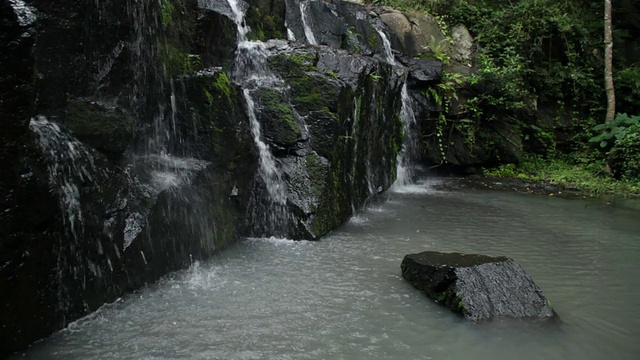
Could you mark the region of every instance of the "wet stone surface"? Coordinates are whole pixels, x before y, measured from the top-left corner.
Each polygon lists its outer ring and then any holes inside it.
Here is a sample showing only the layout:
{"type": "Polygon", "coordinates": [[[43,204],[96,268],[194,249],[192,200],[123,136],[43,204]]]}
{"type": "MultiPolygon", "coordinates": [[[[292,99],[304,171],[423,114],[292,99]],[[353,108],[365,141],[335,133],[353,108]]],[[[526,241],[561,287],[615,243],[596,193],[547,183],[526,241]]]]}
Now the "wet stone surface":
{"type": "Polygon", "coordinates": [[[555,313],[540,289],[522,267],[512,259],[505,257],[493,257],[482,255],[426,251],[420,253],[406,255],[401,265],[403,277],[433,300],[443,305],[454,312],[459,313],[472,320],[483,320],[501,316],[514,317],[548,318],[554,317],[555,313]]]}

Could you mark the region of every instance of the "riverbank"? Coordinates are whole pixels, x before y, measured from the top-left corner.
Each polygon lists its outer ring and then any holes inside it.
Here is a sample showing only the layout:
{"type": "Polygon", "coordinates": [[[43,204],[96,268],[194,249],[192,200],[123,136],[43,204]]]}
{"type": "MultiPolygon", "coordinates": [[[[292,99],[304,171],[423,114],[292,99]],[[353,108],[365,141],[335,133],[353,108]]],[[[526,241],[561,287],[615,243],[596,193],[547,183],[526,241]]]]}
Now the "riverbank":
{"type": "Polygon", "coordinates": [[[485,169],[483,177],[472,180],[483,186],[493,188],[512,189],[520,192],[580,198],[595,197],[610,199],[640,199],[640,181],[631,179],[616,179],[610,174],[606,172],[604,164],[590,163],[576,163],[563,158],[551,159],[543,159],[539,157],[531,156],[525,158],[520,165],[508,164],[492,169],[485,169]]]}
{"type": "Polygon", "coordinates": [[[547,160],[536,157],[526,157],[520,165],[506,164],[496,168],[486,169],[479,173],[461,178],[455,181],[445,183],[441,186],[449,189],[462,188],[513,191],[521,193],[561,197],[575,199],[598,198],[608,201],[623,200],[635,200],[640,199],[640,181],[624,180],[618,180],[604,170],[604,165],[598,164],[578,164],[562,159],[547,160]]]}

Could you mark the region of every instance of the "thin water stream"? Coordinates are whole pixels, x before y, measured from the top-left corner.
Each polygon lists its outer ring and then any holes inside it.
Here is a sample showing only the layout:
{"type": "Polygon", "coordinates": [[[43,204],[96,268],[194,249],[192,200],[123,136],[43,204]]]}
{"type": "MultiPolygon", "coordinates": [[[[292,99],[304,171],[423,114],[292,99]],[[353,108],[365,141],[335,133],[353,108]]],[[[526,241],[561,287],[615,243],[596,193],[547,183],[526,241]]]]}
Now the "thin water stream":
{"type": "Polygon", "coordinates": [[[379,204],[369,208],[319,242],[266,239],[247,239],[206,263],[200,263],[104,308],[15,357],[22,359],[472,359],[640,359],[640,214],[637,209],[620,208],[595,201],[571,200],[503,192],[460,189],[451,191],[435,190],[431,181],[419,185],[398,187],[379,204]],[[425,250],[475,252],[513,257],[525,268],[545,292],[561,319],[557,323],[503,320],[481,323],[468,322],[427,299],[400,277],[400,262],[405,254],[425,250]]]}

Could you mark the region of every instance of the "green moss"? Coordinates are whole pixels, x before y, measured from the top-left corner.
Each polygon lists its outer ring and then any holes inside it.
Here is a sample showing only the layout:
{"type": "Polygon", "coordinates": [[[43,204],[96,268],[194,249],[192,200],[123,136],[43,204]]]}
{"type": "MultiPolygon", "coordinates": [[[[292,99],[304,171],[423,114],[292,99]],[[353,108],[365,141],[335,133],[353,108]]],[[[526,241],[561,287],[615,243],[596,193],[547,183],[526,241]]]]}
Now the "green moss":
{"type": "Polygon", "coordinates": [[[346,161],[347,157],[348,146],[345,142],[339,141],[334,144],[331,164],[328,173],[325,177],[326,181],[324,185],[323,195],[318,206],[317,217],[313,220],[312,227],[317,236],[323,235],[340,224],[348,218],[350,209],[349,195],[346,189],[348,189],[348,182],[347,180],[349,172],[346,161]]]}
{"type": "Polygon", "coordinates": [[[284,25],[284,21],[281,16],[274,14],[265,14],[257,7],[252,6],[248,10],[246,16],[246,20],[252,30],[248,35],[249,40],[258,40],[263,41],[269,39],[285,39],[284,33],[285,29],[284,25]]]}
{"type": "Polygon", "coordinates": [[[335,100],[338,96],[340,91],[340,86],[335,82],[333,78],[317,72],[316,64],[317,60],[315,52],[294,52],[289,54],[280,54],[269,59],[270,64],[287,82],[291,88],[292,102],[298,111],[304,115],[311,111],[320,111],[326,108],[331,112],[335,112],[337,108],[335,100]]]}
{"type": "Polygon", "coordinates": [[[204,94],[209,104],[209,105],[213,105],[215,102],[213,95],[205,88],[204,87],[203,92],[204,94]]]}
{"type": "Polygon", "coordinates": [[[468,313],[468,310],[465,306],[462,298],[457,295],[457,287],[453,286],[435,296],[434,300],[439,303],[448,308],[454,312],[464,315],[468,313]]]}
{"type": "Polygon", "coordinates": [[[329,70],[325,73],[329,76],[337,80],[339,79],[338,77],[333,70],[329,70]]]}
{"type": "Polygon", "coordinates": [[[214,82],[214,88],[224,95],[229,103],[231,102],[231,83],[227,75],[223,72],[219,72],[217,75],[216,79],[214,82]]]}
{"type": "Polygon", "coordinates": [[[310,71],[317,71],[317,55],[313,52],[292,52],[288,54],[279,54],[268,59],[269,64],[277,71],[286,77],[291,76],[298,76],[302,73],[310,71]]]}
{"type": "Polygon", "coordinates": [[[167,77],[172,77],[194,73],[196,71],[202,68],[200,57],[199,55],[187,53],[174,45],[167,42],[162,47],[161,52],[167,77]]]}
{"type": "Polygon", "coordinates": [[[296,121],[293,110],[290,105],[286,102],[282,93],[275,89],[263,88],[257,91],[258,99],[259,103],[262,107],[261,112],[268,120],[265,124],[265,129],[274,139],[274,141],[284,144],[289,144],[295,142],[299,139],[302,129],[299,123],[296,121]]]}
{"type": "Polygon", "coordinates": [[[312,183],[312,190],[315,196],[319,199],[322,196],[327,175],[327,166],[316,153],[311,153],[305,157],[305,161],[308,175],[312,183]]]}
{"type": "Polygon", "coordinates": [[[367,37],[367,39],[371,48],[374,49],[378,47],[379,43],[379,35],[378,36],[376,32],[373,33],[367,37]]]}
{"type": "Polygon", "coordinates": [[[161,22],[164,28],[168,27],[172,24],[174,15],[175,9],[172,3],[168,0],[163,0],[161,6],[161,22]]]}

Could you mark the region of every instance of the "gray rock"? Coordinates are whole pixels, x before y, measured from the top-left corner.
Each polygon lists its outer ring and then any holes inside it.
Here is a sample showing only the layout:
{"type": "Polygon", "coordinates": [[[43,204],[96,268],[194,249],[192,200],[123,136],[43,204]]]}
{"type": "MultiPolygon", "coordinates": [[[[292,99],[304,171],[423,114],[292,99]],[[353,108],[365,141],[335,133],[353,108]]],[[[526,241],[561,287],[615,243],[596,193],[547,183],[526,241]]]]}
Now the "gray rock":
{"type": "Polygon", "coordinates": [[[442,62],[436,60],[428,59],[410,59],[407,64],[409,68],[409,76],[412,81],[419,82],[433,83],[442,79],[443,71],[443,66],[442,62]]]}
{"type": "Polygon", "coordinates": [[[429,297],[453,311],[459,313],[472,320],[481,320],[504,316],[509,317],[531,317],[544,318],[553,317],[555,313],[540,289],[526,272],[512,259],[505,257],[493,257],[482,255],[425,251],[421,253],[406,255],[401,265],[403,277],[429,297]]]}
{"type": "Polygon", "coordinates": [[[454,50],[453,58],[457,61],[461,63],[466,65],[471,66],[474,56],[474,40],[467,28],[462,24],[456,24],[452,29],[452,35],[454,50]]]}

